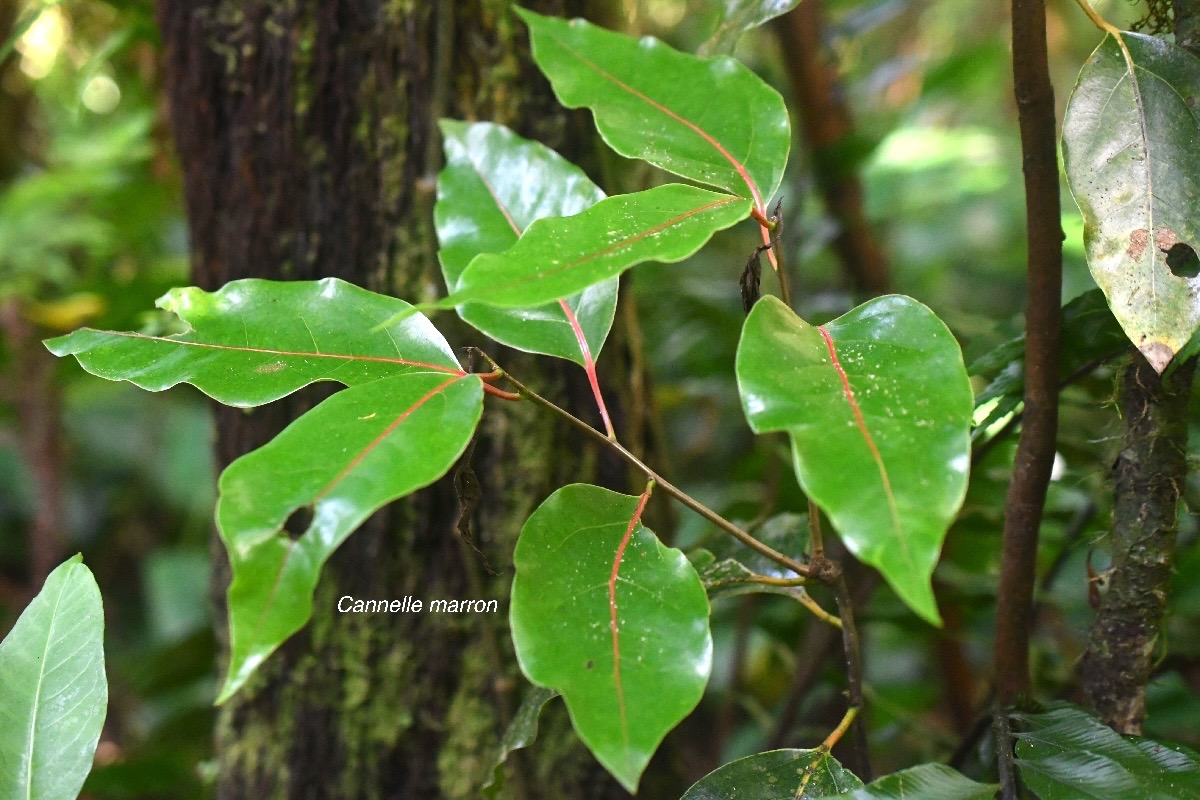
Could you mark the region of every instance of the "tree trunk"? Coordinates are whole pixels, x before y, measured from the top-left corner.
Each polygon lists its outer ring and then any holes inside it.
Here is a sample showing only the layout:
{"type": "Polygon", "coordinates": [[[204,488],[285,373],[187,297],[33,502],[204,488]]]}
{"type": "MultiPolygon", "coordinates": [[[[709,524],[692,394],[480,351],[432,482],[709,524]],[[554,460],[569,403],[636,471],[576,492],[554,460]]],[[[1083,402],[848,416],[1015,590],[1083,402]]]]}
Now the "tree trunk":
{"type": "MultiPolygon", "coordinates": [[[[583,119],[563,113],[528,57],[524,31],[503,0],[287,0],[159,0],[173,126],[184,173],[195,283],[209,290],[237,278],[312,279],[331,275],[415,301],[440,290],[431,213],[441,153],[435,120],[441,117],[496,120],[555,147],[590,139],[583,119]]],[[[375,515],[339,549],[323,572],[311,623],[265,664],[248,686],[221,709],[216,736],[219,798],[476,798],[525,685],[515,668],[505,613],[464,616],[338,614],[337,598],[497,598],[506,609],[514,540],[526,515],[555,487],[574,480],[596,480],[604,465],[590,444],[530,406],[490,402],[473,451],[446,480],[375,515]],[[474,470],[483,502],[474,505],[468,490],[474,470]]],[[[555,704],[533,749],[509,761],[507,797],[592,798],[624,796],[569,731],[560,702],[555,704]]],[[[218,454],[221,465],[263,443],[331,390],[306,391],[252,412],[218,410],[218,454]]],[[[591,419],[582,371],[505,353],[506,364],[591,419]]],[[[229,568],[218,543],[213,599],[222,621],[229,568]]],[[[571,0],[524,2],[543,13],[562,13],[571,0]]],[[[471,341],[443,315],[436,320],[458,345],[471,341]]],[[[617,468],[599,480],[625,489],[623,473],[617,468]]]]}

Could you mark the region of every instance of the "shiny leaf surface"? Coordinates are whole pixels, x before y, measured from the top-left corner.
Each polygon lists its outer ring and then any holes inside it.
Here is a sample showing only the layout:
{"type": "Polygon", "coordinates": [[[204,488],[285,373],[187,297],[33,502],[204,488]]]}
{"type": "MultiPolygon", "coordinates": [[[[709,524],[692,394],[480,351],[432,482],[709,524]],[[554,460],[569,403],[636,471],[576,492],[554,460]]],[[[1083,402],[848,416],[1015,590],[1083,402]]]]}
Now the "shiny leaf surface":
{"type": "Polygon", "coordinates": [[[786,431],[791,436],[796,474],[802,487],[824,509],[851,551],[860,559],[878,568],[904,601],[927,621],[939,622],[930,582],[944,536],[966,493],[973,396],[959,347],[948,329],[928,308],[909,298],[894,295],[874,299],[820,328],[808,324],[773,297],[760,300],[746,320],[737,356],[737,377],[744,411],[754,432],[786,431]]]}
{"type": "Polygon", "coordinates": [[[713,34],[700,48],[700,55],[725,54],[732,53],[743,34],[791,10],[799,4],[799,0],[722,0],[720,20],[713,34]]]}
{"type": "Polygon", "coordinates": [[[1113,36],[1107,36],[1084,65],[1066,111],[1063,126],[1063,157],[1070,188],[1084,218],[1084,238],[1089,267],[1129,338],[1160,373],[1200,326],[1200,277],[1186,267],[1200,248],[1200,218],[1194,212],[1200,192],[1200,170],[1195,157],[1200,127],[1200,58],[1161,39],[1127,32],[1121,34],[1127,53],[1113,36]]]}
{"type": "Polygon", "coordinates": [[[460,277],[456,292],[436,305],[447,308],[473,301],[501,307],[541,306],[613,278],[634,265],[648,261],[671,263],[688,258],[707,242],[713,234],[747,217],[751,209],[748,200],[680,184],[669,184],[638,193],[608,198],[571,218],[545,218],[533,223],[515,245],[502,253],[481,255],[471,261],[460,277]]]}
{"type": "MultiPolygon", "coordinates": [[[[523,139],[499,124],[442,121],[446,165],[439,175],[435,219],[444,278],[451,292],[458,288],[460,275],[473,258],[482,253],[499,253],[511,247],[530,224],[544,217],[568,217],[587,209],[606,196],[581,170],[545,146],[523,139]]],[[[466,322],[497,341],[519,349],[571,360],[582,366],[599,354],[614,319],[618,282],[614,279],[591,286],[561,302],[566,302],[574,323],[558,301],[537,308],[503,309],[476,304],[464,304],[457,311],[466,322]],[[588,350],[582,349],[575,327],[583,334],[588,350]]]]}
{"type": "Polygon", "coordinates": [[[690,788],[681,800],[805,800],[855,789],[863,786],[862,782],[828,753],[818,750],[785,749],[765,752],[742,758],[725,765],[706,776],[690,788]]]}
{"type": "Polygon", "coordinates": [[[1200,797],[1200,755],[1180,745],[1170,745],[1135,736],[1122,736],[1077,708],[1060,706],[1042,714],[1017,714],[1012,718],[1027,730],[1017,733],[1017,762],[1022,781],[1044,800],[1077,800],[1081,798],[1103,798],[1107,800],[1176,800],[1189,797],[1200,797]]]}
{"type": "Polygon", "coordinates": [[[233,281],[212,294],[193,287],[172,290],[156,303],[188,325],[188,332],[167,336],[82,329],[45,343],[58,356],[73,354],[87,372],[112,380],[125,380],[153,392],[188,382],[223,404],[246,408],[271,402],[315,381],[334,381],[351,386],[406,371],[461,372],[452,350],[428,320],[414,314],[374,332],[373,327],[412,308],[407,303],[331,278],[313,282],[278,282],[253,279],[233,281]]]}
{"type": "Polygon", "coordinates": [[[861,788],[832,795],[823,796],[818,800],[993,800],[999,787],[994,784],[982,784],[971,780],[950,767],[940,764],[926,764],[889,774],[861,788]]]}
{"type": "Polygon", "coordinates": [[[706,59],[679,52],[649,36],[639,40],[577,20],[567,21],[518,10],[530,29],[534,57],[563,104],[569,108],[588,107],[593,113],[600,134],[613,149],[626,157],[643,159],[669,172],[750,198],[761,211],[778,188],[786,162],[792,134],[783,98],[738,61],[725,57],[706,59]]]}
{"type": "Polygon", "coordinates": [[[639,522],[643,498],[622,495],[594,486],[575,484],[559,489],[540,505],[524,526],[514,554],[516,572],[511,599],[512,634],[520,666],[530,681],[562,692],[576,730],[600,762],[629,790],[634,792],[643,770],[664,736],[698,704],[711,671],[712,653],[708,602],[698,576],[681,552],[665,546],[639,522]]]}
{"type": "Polygon", "coordinates": [[[236,460],[221,475],[217,520],[234,571],[229,593],[231,651],[229,673],[217,702],[229,698],[275,648],[304,625],[311,615],[313,594],[322,565],[347,536],[378,508],[440,478],[464,451],[480,418],[483,394],[479,377],[423,373],[403,374],[340,391],[297,420],[265,446],[236,460]]]}
{"type": "Polygon", "coordinates": [[[108,696],[103,649],[103,612],[100,593],[92,574],[77,555],[55,569],[0,646],[0,797],[45,800],[75,800],[92,765],[107,709],[108,696]]]}

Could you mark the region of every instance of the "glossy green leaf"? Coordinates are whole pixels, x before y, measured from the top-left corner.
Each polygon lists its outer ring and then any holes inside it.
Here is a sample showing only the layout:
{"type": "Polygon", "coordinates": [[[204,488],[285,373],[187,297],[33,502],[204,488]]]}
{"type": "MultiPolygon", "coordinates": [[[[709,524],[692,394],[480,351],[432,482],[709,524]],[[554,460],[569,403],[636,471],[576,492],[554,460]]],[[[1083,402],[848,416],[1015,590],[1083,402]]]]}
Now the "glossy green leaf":
{"type": "Polygon", "coordinates": [[[999,787],[995,784],[982,784],[971,780],[948,766],[931,763],[892,773],[856,790],[823,796],[816,800],[993,800],[999,787]]]}
{"type": "Polygon", "coordinates": [[[925,306],[909,298],[895,295],[877,298],[818,328],[808,324],[775,298],[763,298],[747,318],[738,350],[736,370],[743,408],[754,432],[787,431],[791,437],[797,478],[807,493],[824,509],[849,548],[860,560],[877,567],[905,602],[928,621],[939,622],[930,580],[947,529],[965,496],[970,447],[969,432],[974,399],[959,347],[946,326],[925,306]]]}
{"type": "Polygon", "coordinates": [[[799,4],[799,0],[721,0],[719,4],[721,8],[721,15],[717,26],[710,38],[702,45],[699,51],[700,55],[725,54],[732,53],[743,34],[771,20],[788,12],[799,4]]]}
{"type": "Polygon", "coordinates": [[[230,614],[230,666],[218,703],[230,697],[271,652],[306,623],[311,615],[313,594],[322,565],[347,536],[378,508],[440,478],[464,451],[473,434],[482,410],[482,383],[477,376],[411,372],[342,390],[297,420],[265,446],[234,461],[221,475],[217,521],[232,563],[233,579],[228,593],[230,614]],[[284,531],[289,518],[302,529],[298,534],[284,531]]]}
{"type": "Polygon", "coordinates": [[[690,788],[680,800],[805,800],[855,789],[863,786],[862,782],[828,753],[820,750],[785,749],[765,752],[742,758],[725,765],[706,776],[690,788]]]}
{"type": "Polygon", "coordinates": [[[713,234],[747,217],[751,207],[747,200],[682,184],[669,184],[638,193],[611,197],[570,218],[543,218],[533,223],[515,245],[502,253],[481,255],[472,260],[460,277],[455,293],[435,305],[448,308],[473,301],[503,307],[542,306],[618,276],[622,271],[645,261],[673,263],[693,255],[713,234]]]}
{"type": "Polygon", "coordinates": [[[559,694],[556,690],[534,686],[527,694],[508,727],[501,741],[501,746],[489,778],[482,788],[483,798],[495,798],[505,787],[503,766],[510,754],[517,750],[528,747],[538,736],[539,719],[543,708],[559,694]]]}
{"type": "Polygon", "coordinates": [[[1063,154],[1068,181],[1084,220],[1085,249],[1092,274],[1105,293],[1126,334],[1160,373],[1200,326],[1200,277],[1173,273],[1172,264],[1187,266],[1200,248],[1200,217],[1194,212],[1200,193],[1200,167],[1196,159],[1196,144],[1200,139],[1200,59],[1160,38],[1127,32],[1120,34],[1127,52],[1113,36],[1107,36],[1084,66],[1067,108],[1063,125],[1063,154]]]}
{"type": "Polygon", "coordinates": [[[532,682],[561,691],[577,732],[600,762],[632,792],[660,741],[698,704],[711,671],[712,651],[708,602],[698,576],[680,551],[667,547],[637,521],[642,508],[640,499],[577,483],[558,490],[539,506],[524,526],[514,554],[516,572],[511,599],[512,634],[520,667],[532,682]]]}
{"type": "MultiPolygon", "coordinates": [[[[475,255],[506,251],[533,222],[544,217],[566,217],[580,213],[604,198],[604,194],[581,170],[545,146],[523,139],[499,124],[442,121],[446,165],[438,177],[438,198],[434,213],[444,277],[451,294],[458,288],[461,274],[475,255]]],[[[535,308],[505,309],[467,303],[457,310],[465,321],[495,340],[515,348],[571,360],[585,367],[601,350],[612,323],[617,301],[618,282],[616,278],[591,286],[567,299],[535,308]],[[581,346],[577,331],[582,334],[587,349],[581,346]]]]}
{"type": "Polygon", "coordinates": [[[100,593],[92,575],[78,554],[55,569],[0,646],[0,798],[35,798],[39,800],[75,800],[91,767],[106,713],[108,697],[103,650],[103,612],[100,593]]]}
{"type": "Polygon", "coordinates": [[[562,103],[569,108],[587,107],[593,112],[600,135],[620,155],[642,159],[675,174],[748,197],[761,211],[779,187],[792,140],[784,99],[745,66],[726,56],[704,59],[677,51],[649,36],[638,40],[578,20],[568,21],[517,10],[530,29],[534,57],[562,103]]]}
{"type": "Polygon", "coordinates": [[[1078,800],[1082,798],[1102,798],[1106,800],[1175,800],[1200,796],[1200,755],[1180,745],[1162,743],[1141,737],[1120,735],[1079,709],[1068,706],[1060,706],[1041,714],[1017,714],[1012,717],[1026,730],[1017,733],[1017,763],[1023,782],[1043,800],[1078,800]]]}
{"type": "Polygon", "coordinates": [[[331,278],[313,282],[280,282],[252,279],[231,282],[212,294],[193,287],[172,290],[156,303],[190,326],[187,332],[166,337],[130,332],[105,332],[85,328],[45,343],[58,356],[73,354],[87,372],[112,380],[124,380],[151,391],[159,391],[188,382],[223,404],[246,408],[271,402],[315,381],[333,381],[352,386],[402,372],[462,373],[451,348],[427,319],[415,314],[375,331],[371,328],[412,308],[407,303],[331,278]]]}

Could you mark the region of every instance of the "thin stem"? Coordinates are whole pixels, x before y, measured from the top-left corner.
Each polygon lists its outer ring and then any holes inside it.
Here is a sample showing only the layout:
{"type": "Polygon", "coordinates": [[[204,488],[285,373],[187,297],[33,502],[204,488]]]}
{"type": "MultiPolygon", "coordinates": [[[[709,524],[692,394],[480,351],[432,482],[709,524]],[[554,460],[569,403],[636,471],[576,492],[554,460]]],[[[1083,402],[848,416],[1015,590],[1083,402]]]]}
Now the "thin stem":
{"type": "Polygon", "coordinates": [[[822,530],[820,520],[820,509],[811,498],[808,498],[808,523],[810,538],[810,560],[824,559],[825,553],[822,530]]]}
{"type": "MultiPolygon", "coordinates": [[[[603,443],[657,484],[665,492],[756,552],[804,577],[815,577],[816,571],[809,565],[803,564],[763,543],[707,507],[663,478],[622,445],[529,388],[509,374],[504,372],[505,378],[525,397],[560,417],[598,441],[603,443]]],[[[497,364],[484,354],[495,369],[501,369],[497,364]]]]}
{"type": "Polygon", "coordinates": [[[864,707],[863,684],[863,669],[860,638],[855,619],[854,606],[844,576],[839,574],[832,586],[839,613],[847,671],[847,691],[850,709],[854,714],[849,720],[854,723],[854,752],[856,763],[855,773],[867,783],[872,779],[872,773],[865,720],[859,713],[864,707]]]}
{"type": "Polygon", "coordinates": [[[1120,39],[1120,30],[1104,19],[1099,13],[1095,11],[1087,0],[1076,0],[1077,3],[1097,28],[1114,37],[1120,39]]]}
{"type": "Polygon", "coordinates": [[[850,707],[846,712],[842,720],[839,724],[822,743],[818,748],[828,753],[836,745],[855,721],[860,711],[859,707],[850,707]]]}
{"type": "Polygon", "coordinates": [[[575,335],[584,363],[584,368],[596,402],[598,410],[604,425],[609,439],[615,441],[616,437],[614,428],[600,388],[595,362],[585,335],[576,315],[564,298],[560,299],[559,303],[575,335]]]}
{"type": "Polygon", "coordinates": [[[784,304],[790,307],[791,303],[790,287],[783,260],[779,245],[782,231],[782,222],[779,210],[781,206],[777,204],[775,211],[765,225],[760,220],[760,233],[770,263],[777,277],[780,288],[780,297],[784,304]]]}
{"type": "MultiPolygon", "coordinates": [[[[857,718],[859,713],[859,708],[852,706],[847,711],[838,725],[815,750],[819,753],[824,754],[830,752],[834,746],[838,743],[857,718]]],[[[800,784],[794,795],[796,798],[803,797],[814,773],[814,766],[823,759],[817,757],[806,769],[800,784]]]]}
{"type": "Polygon", "coordinates": [[[1016,767],[1013,749],[1014,745],[1009,719],[1005,708],[997,708],[994,713],[992,723],[998,757],[998,770],[1001,786],[1000,800],[1020,800],[1021,796],[1019,776],[1016,767]]]}
{"type": "Polygon", "coordinates": [[[830,625],[840,629],[843,627],[842,620],[838,617],[826,611],[815,601],[803,587],[796,587],[787,594],[796,600],[820,620],[830,625]]]}
{"type": "Polygon", "coordinates": [[[995,645],[995,678],[998,706],[1003,708],[1030,691],[1029,651],[1039,530],[1054,458],[1057,431],[1061,310],[1062,240],[1055,107],[1049,73],[1044,0],[1012,0],[1013,69],[1024,165],[1028,247],[1024,414],[1012,481],[1006,499],[1002,565],[997,603],[995,645]]]}

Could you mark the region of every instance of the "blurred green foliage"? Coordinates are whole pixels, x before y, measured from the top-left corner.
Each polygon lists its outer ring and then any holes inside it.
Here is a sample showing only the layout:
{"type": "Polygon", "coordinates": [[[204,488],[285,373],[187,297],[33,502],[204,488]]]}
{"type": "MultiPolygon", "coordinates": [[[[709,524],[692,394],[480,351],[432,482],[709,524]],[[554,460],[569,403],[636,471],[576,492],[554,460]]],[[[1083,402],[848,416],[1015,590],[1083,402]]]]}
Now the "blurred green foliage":
{"type": "Polygon", "coordinates": [[[201,396],[186,391],[155,395],[93,379],[67,361],[45,361],[40,340],[84,324],[137,330],[147,324],[146,311],[167,288],[187,282],[186,228],[181,214],[179,180],[160,98],[157,36],[151,2],[25,3],[19,10],[27,25],[0,69],[0,109],[13,135],[0,140],[0,227],[0,588],[0,631],[6,631],[45,575],[37,575],[41,550],[61,558],[82,549],[105,598],[111,700],[96,765],[85,791],[97,798],[186,798],[206,795],[198,766],[210,758],[214,648],[208,604],[209,538],[215,483],[209,414],[201,396]],[[39,524],[39,510],[48,502],[59,505],[58,525],[39,524]],[[57,432],[51,440],[36,434],[43,429],[57,432]]]}

